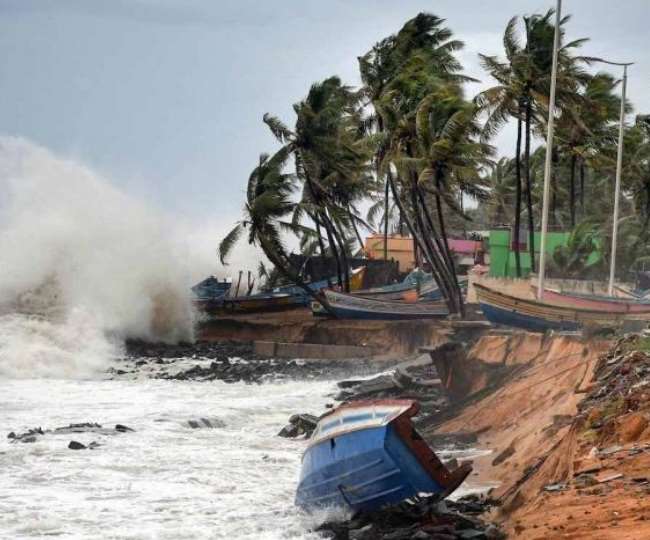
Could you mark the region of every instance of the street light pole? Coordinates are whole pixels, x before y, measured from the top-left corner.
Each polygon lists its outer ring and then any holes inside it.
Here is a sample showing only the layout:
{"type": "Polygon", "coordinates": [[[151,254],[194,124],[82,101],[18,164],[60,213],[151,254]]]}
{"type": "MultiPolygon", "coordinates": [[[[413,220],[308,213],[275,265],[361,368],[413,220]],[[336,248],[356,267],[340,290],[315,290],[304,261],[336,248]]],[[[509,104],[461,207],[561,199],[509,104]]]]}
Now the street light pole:
{"type": "Polygon", "coordinates": [[[549,110],[547,126],[547,144],[545,162],[543,200],[541,240],[540,245],[540,262],[537,295],[539,300],[543,300],[546,257],[546,239],[548,223],[548,212],[550,189],[551,163],[554,129],[554,116],[556,87],[558,56],[560,37],[561,11],[561,0],[557,0],[554,40],[551,82],[549,101],[549,110]]]}
{"type": "Polygon", "coordinates": [[[622,162],[624,139],[623,141],[624,133],[625,107],[627,79],[627,67],[633,63],[618,63],[603,61],[605,63],[613,65],[623,66],[622,92],[619,123],[619,135],[617,156],[614,205],[613,218],[613,225],[611,249],[610,274],[609,273],[608,295],[613,297],[614,291],[614,284],[616,265],[618,223],[622,162]]]}

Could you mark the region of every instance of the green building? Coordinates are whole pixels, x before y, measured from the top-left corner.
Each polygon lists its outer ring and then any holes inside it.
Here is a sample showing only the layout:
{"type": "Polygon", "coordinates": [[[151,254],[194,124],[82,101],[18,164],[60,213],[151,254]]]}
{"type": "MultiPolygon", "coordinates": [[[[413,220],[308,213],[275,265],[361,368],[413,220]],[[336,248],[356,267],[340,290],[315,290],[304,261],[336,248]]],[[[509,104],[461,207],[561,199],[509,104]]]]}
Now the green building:
{"type": "MultiPolygon", "coordinates": [[[[511,229],[490,230],[489,243],[490,269],[489,273],[490,277],[516,277],[516,269],[515,252],[511,248],[511,229]]],[[[548,232],[546,240],[546,252],[550,258],[557,246],[565,246],[570,236],[570,232],[548,232]]],[[[528,233],[521,233],[520,242],[520,260],[523,278],[531,274],[531,263],[528,248],[528,233]]],[[[541,233],[534,232],[534,243],[537,263],[539,258],[541,239],[541,233]]],[[[594,252],[590,258],[590,262],[594,262],[602,256],[599,252],[594,252]]]]}

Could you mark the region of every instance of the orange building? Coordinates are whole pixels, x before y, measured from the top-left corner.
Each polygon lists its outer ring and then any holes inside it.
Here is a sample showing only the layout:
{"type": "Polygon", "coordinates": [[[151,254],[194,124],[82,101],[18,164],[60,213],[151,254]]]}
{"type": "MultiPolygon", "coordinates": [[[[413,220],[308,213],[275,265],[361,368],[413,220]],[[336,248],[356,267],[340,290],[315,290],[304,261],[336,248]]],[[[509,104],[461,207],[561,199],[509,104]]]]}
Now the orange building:
{"type": "MultiPolygon", "coordinates": [[[[387,241],[387,256],[388,260],[394,260],[398,262],[400,272],[409,272],[415,267],[415,263],[413,245],[413,238],[396,235],[389,235],[387,241]]],[[[382,260],[384,257],[384,235],[370,235],[365,240],[365,252],[367,257],[371,259],[382,260]]]]}

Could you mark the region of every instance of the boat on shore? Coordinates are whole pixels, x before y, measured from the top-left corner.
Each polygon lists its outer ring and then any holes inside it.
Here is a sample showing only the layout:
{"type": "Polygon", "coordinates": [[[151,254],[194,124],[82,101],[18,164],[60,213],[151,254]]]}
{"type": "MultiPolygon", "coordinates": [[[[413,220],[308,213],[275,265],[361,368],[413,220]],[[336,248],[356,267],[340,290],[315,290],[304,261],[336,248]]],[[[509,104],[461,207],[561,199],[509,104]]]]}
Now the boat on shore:
{"type": "MultiPolygon", "coordinates": [[[[441,302],[423,302],[409,303],[366,298],[325,289],[324,294],[334,315],[340,319],[385,320],[397,320],[443,318],[447,317],[449,313],[445,304],[441,302]]],[[[312,302],[312,311],[315,316],[328,316],[327,311],[317,302],[312,302]]]]}
{"type": "Polygon", "coordinates": [[[550,304],[530,299],[515,297],[495,290],[480,284],[474,284],[480,306],[486,318],[493,324],[511,326],[535,332],[544,332],[548,330],[575,331],[587,325],[605,327],[620,326],[626,318],[626,314],[590,310],[550,304]]]}
{"type": "Polygon", "coordinates": [[[321,417],[303,456],[299,483],[296,494],[296,504],[307,510],[329,507],[348,507],[355,511],[371,511],[423,493],[447,496],[459,487],[472,470],[471,465],[465,464],[451,472],[412,426],[411,418],[419,411],[419,402],[411,400],[377,400],[352,402],[341,406],[321,417]]]}
{"type": "Polygon", "coordinates": [[[196,307],[201,310],[206,311],[216,308],[222,305],[224,299],[231,289],[232,283],[225,280],[220,282],[214,275],[209,277],[198,283],[191,288],[193,295],[193,302],[196,307]]]}
{"type": "MultiPolygon", "coordinates": [[[[646,314],[650,317],[650,302],[625,298],[621,298],[598,295],[593,295],[561,291],[545,288],[543,294],[544,301],[555,305],[579,308],[610,313],[637,314],[646,314]]],[[[537,287],[533,285],[533,293],[537,292],[537,287]]]]}

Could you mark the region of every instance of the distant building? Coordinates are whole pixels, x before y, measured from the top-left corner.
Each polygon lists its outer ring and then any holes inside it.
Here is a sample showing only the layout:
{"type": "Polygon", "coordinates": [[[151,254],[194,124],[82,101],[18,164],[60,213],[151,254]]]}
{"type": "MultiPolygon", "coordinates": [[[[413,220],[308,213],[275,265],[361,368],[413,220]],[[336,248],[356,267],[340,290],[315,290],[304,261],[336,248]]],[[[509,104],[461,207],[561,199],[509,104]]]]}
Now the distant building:
{"type": "MultiPolygon", "coordinates": [[[[460,273],[477,263],[483,262],[483,243],[480,241],[449,238],[448,244],[460,273]]],[[[416,266],[412,238],[396,235],[389,235],[387,243],[387,259],[398,262],[400,272],[409,272],[416,266]]],[[[384,235],[370,235],[365,242],[365,250],[369,259],[384,259],[384,235]]]]}
{"type": "MultiPolygon", "coordinates": [[[[415,261],[412,238],[398,235],[389,235],[387,239],[387,260],[393,260],[397,262],[399,267],[399,272],[409,272],[416,266],[415,261]]],[[[367,257],[371,259],[380,260],[384,258],[384,235],[369,235],[365,241],[365,252],[367,257]]]]}
{"type": "MultiPolygon", "coordinates": [[[[516,277],[516,262],[515,255],[516,247],[511,237],[511,228],[504,228],[490,231],[489,240],[490,270],[488,274],[492,277],[516,277]]],[[[528,245],[529,237],[528,230],[522,228],[519,237],[519,254],[522,273],[522,277],[527,277],[532,271],[528,245]]],[[[548,256],[552,256],[558,246],[566,246],[570,235],[570,232],[556,232],[548,231],[546,239],[546,252],[548,256]]],[[[534,244],[537,264],[539,260],[541,237],[541,232],[534,232],[534,244]]],[[[590,258],[590,262],[596,261],[602,256],[600,252],[595,251],[590,258]]]]}

